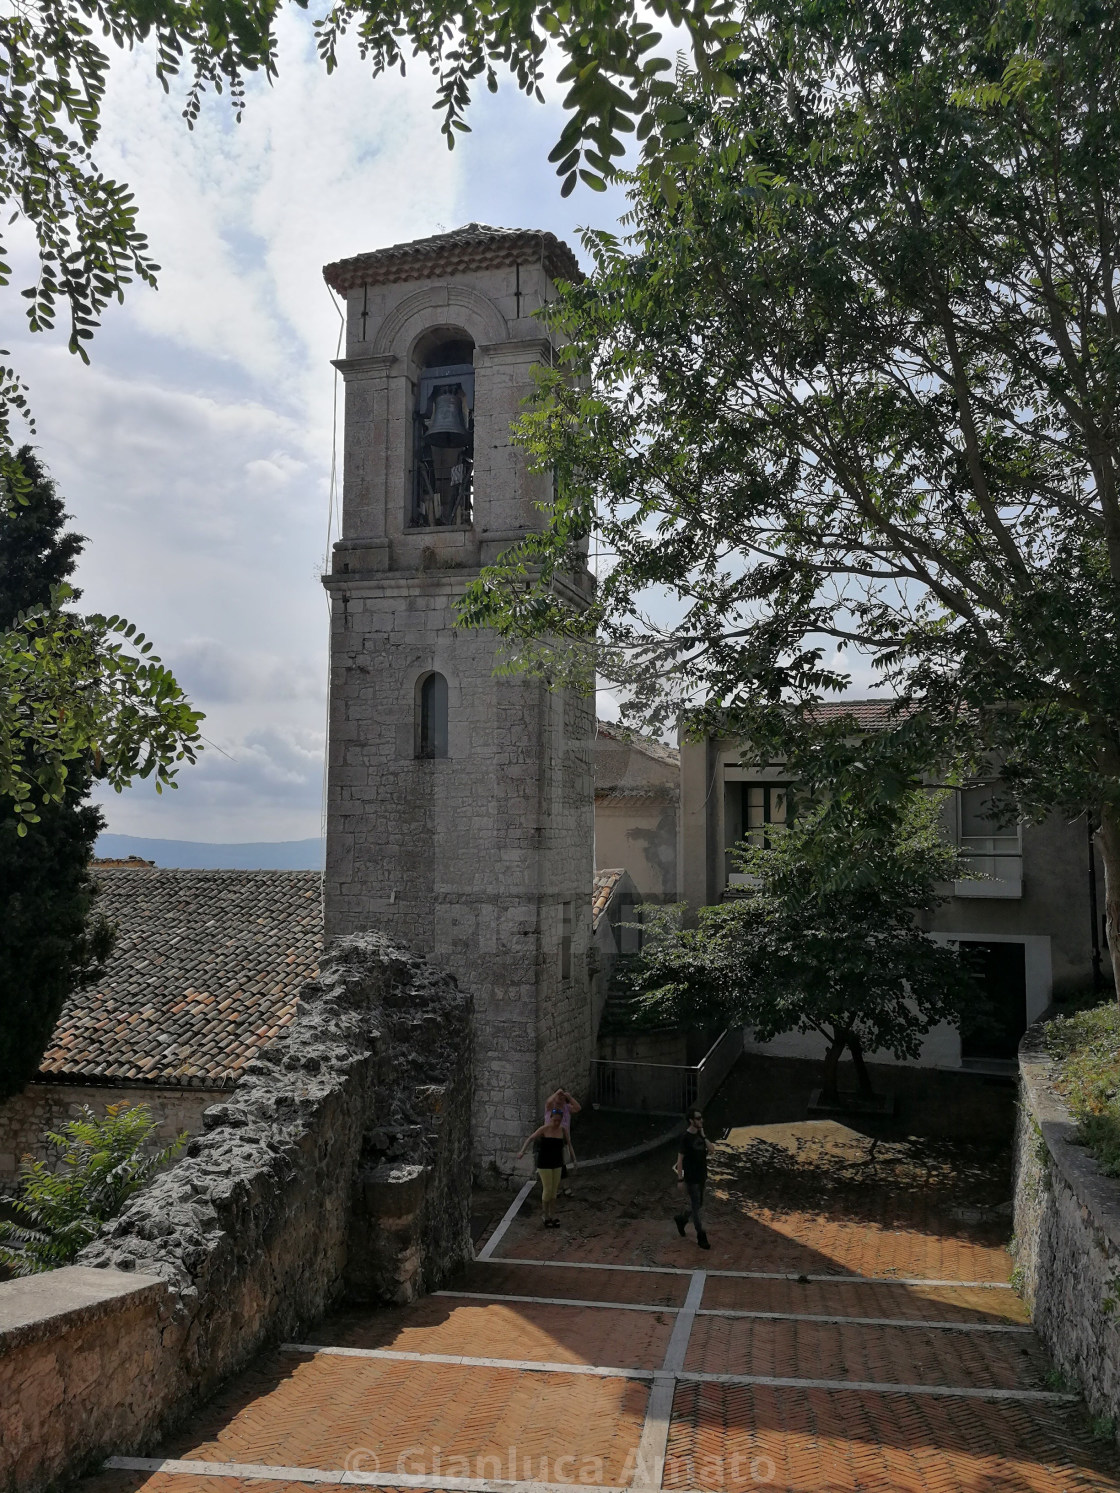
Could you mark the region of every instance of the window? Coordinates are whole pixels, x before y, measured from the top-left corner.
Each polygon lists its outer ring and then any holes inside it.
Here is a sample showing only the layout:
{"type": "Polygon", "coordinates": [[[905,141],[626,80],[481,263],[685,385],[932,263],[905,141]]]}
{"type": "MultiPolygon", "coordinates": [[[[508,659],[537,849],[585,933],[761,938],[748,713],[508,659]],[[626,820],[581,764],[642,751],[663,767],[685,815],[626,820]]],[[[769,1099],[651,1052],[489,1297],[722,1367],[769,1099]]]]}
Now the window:
{"type": "Polygon", "coordinates": [[[571,980],[572,956],[572,935],[573,923],[572,914],[573,904],[569,901],[562,903],[560,965],[561,980],[566,983],[571,980]]]}
{"type": "Polygon", "coordinates": [[[731,852],[744,842],[755,847],[768,848],[771,842],[768,830],[769,826],[785,825],[789,818],[789,784],[773,782],[745,782],[733,780],[726,783],[725,808],[725,835],[727,887],[749,888],[757,885],[757,879],[737,867],[731,852]]]}
{"type": "Polygon", "coordinates": [[[433,672],[424,676],[419,684],[419,700],[416,756],[423,758],[446,758],[448,754],[448,690],[446,678],[441,673],[433,672]]]}
{"type": "Polygon", "coordinates": [[[743,783],[742,787],[742,814],[740,838],[755,846],[769,847],[770,842],[766,827],[772,825],[784,825],[787,821],[788,785],[771,783],[743,783]]]}
{"type": "Polygon", "coordinates": [[[474,419],[474,389],[473,344],[468,338],[443,334],[418,351],[419,367],[413,416],[413,489],[409,528],[459,526],[471,523],[474,419]]]}
{"type": "Polygon", "coordinates": [[[955,882],[954,895],[970,897],[1020,897],[1022,882],[1022,851],[1020,826],[1003,823],[994,813],[994,797],[991,789],[984,786],[960,790],[958,797],[959,829],[958,843],[968,869],[978,874],[983,880],[955,882]]]}

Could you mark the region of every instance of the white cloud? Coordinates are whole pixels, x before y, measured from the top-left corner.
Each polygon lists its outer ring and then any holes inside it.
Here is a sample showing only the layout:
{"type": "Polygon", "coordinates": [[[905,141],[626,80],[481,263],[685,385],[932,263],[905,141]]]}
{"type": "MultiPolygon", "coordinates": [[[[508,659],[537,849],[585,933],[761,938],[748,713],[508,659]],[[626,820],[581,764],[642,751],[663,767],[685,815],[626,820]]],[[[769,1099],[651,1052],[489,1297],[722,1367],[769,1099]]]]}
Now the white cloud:
{"type": "Polygon", "coordinates": [[[256,704],[260,702],[310,700],[317,701],[321,710],[325,705],[325,679],[314,655],[302,659],[258,652],[235,651],[222,641],[210,637],[188,641],[175,647],[166,660],[173,669],[178,681],[200,707],[209,708],[216,704],[256,704]]]}
{"type": "MultiPolygon", "coordinates": [[[[0,340],[30,379],[41,451],[88,543],[78,578],[87,608],[124,613],[142,627],[207,712],[204,735],[216,745],[180,776],[181,790],[157,798],[149,783],[107,800],[110,829],[139,835],[222,840],[296,839],[319,833],[328,613],[319,578],[326,540],[338,313],[320,275],[324,262],[475,220],[551,229],[575,244],[579,222],[612,223],[623,199],[580,191],[564,203],[547,154],[563,123],[555,103],[542,109],[505,84],[495,99],[482,91],[471,113],[476,132],[446,150],[426,68],[374,80],[352,54],[330,78],[316,58],[307,16],[293,10],[280,17],[280,77],[274,88],[251,82],[244,122],[235,126],[225,98],[210,98],[193,133],[154,79],[149,50],[114,59],[97,158],[105,173],[130,182],[160,272],[158,293],[133,285],[123,307],[110,306],[86,367],[65,352],[65,332],[30,338],[17,294],[0,307],[0,340]]],[[[34,276],[34,245],[25,229],[12,243],[16,288],[34,276]]]]}

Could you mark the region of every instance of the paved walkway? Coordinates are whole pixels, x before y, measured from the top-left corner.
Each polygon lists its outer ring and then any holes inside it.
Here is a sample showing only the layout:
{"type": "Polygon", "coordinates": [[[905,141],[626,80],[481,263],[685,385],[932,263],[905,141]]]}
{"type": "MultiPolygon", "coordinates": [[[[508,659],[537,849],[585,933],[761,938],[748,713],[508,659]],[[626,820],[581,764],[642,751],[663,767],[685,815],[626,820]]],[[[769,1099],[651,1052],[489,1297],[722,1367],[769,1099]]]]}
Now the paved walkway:
{"type": "MultiPolygon", "coordinates": [[[[1007,1225],[978,1208],[949,1210],[937,1176],[884,1198],[880,1188],[832,1199],[823,1172],[810,1205],[796,1195],[821,1161],[803,1146],[828,1134],[811,1128],[733,1135],[715,1174],[709,1224],[714,1246],[707,1254],[678,1236],[668,1217],[674,1195],[664,1154],[591,1189],[578,1179],[562,1230],[542,1230],[536,1213],[505,1220],[452,1289],[403,1309],[341,1313],[298,1342],[265,1355],[150,1460],[124,1459],[86,1484],[87,1493],[291,1493],[308,1483],[505,1493],[568,1489],[736,1490],[766,1487],[800,1492],[1063,1493],[1120,1489],[1110,1456],[1088,1433],[1083,1408],[1054,1386],[1020,1301],[1007,1284],[1011,1263],[1000,1241],[1007,1225]],[[758,1178],[782,1173],[783,1157],[805,1160],[792,1193],[768,1195],[758,1178]]],[[[869,1142],[832,1135],[827,1178],[841,1177],[869,1142]]]]}

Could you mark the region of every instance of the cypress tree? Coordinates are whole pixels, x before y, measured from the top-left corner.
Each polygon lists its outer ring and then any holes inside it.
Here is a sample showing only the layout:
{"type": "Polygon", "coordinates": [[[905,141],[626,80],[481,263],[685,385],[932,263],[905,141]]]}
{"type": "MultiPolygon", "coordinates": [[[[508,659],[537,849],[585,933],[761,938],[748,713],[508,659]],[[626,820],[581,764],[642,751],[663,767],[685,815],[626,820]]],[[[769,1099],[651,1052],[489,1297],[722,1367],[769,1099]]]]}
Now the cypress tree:
{"type": "MultiPolygon", "coordinates": [[[[87,802],[93,778],[88,766],[71,766],[64,800],[41,807],[39,822],[29,826],[25,836],[16,835],[16,818],[0,804],[0,1099],[19,1091],[36,1071],[67,996],[95,977],[112,946],[113,928],[94,907],[97,889],[89,869],[95,841],[105,822],[99,809],[87,802]]],[[[82,535],[62,532],[68,517],[55,485],[31,447],[25,446],[16,455],[28,484],[19,501],[0,502],[0,629],[10,628],[21,611],[49,602],[52,587],[70,578],[85,541],[82,535]]]]}

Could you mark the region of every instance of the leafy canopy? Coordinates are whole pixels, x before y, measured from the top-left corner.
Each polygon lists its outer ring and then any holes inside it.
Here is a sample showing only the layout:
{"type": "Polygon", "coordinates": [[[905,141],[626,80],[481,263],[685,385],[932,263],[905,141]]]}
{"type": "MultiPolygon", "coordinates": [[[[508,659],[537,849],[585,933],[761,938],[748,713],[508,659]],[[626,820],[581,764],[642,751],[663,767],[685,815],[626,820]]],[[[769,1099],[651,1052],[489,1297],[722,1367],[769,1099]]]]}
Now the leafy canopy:
{"type": "Polygon", "coordinates": [[[743,844],[734,852],[739,866],[754,881],[745,896],[700,909],[696,928],[681,927],[675,910],[653,909],[646,917],[646,941],[636,972],[647,1010],[684,1027],[715,1023],[750,1025],[761,1042],[793,1030],[822,1034],[838,1054],[845,1044],[857,1052],[886,1048],[900,1060],[917,1058],[923,1036],[936,1022],[956,1020],[977,993],[954,949],[934,944],[920,929],[915,916],[938,905],[938,886],[962,875],[956,850],[945,842],[938,827],[942,795],[911,792],[886,805],[861,804],[856,796],[811,806],[787,827],[771,827],[768,844],[743,844]]]}
{"type": "MultiPolygon", "coordinates": [[[[88,865],[104,820],[98,808],[87,803],[92,781],[90,762],[81,759],[68,769],[60,795],[46,804],[23,801],[20,813],[11,797],[0,797],[0,992],[0,1100],[20,1090],[36,1071],[67,996],[97,975],[112,946],[114,929],[96,909],[97,888],[88,865]]],[[[85,540],[67,529],[63,500],[35,453],[25,446],[17,455],[22,500],[0,515],[0,629],[9,629],[21,613],[49,603],[53,590],[69,580],[85,540]]],[[[7,738],[4,750],[18,752],[18,771],[27,784],[43,764],[26,741],[7,738]]]]}
{"type": "Polygon", "coordinates": [[[154,777],[157,793],[174,784],[178,763],[196,761],[203,715],[192,708],[171,673],[151,651],[152,643],[123,617],[83,616],[65,609],[71,590],[64,584],[54,589],[50,604],[20,615],[13,626],[0,633],[0,795],[10,800],[22,833],[37,817],[40,803],[61,800],[73,763],[85,762],[96,776],[119,792],[136,778],[154,777]]]}
{"type": "MultiPolygon", "coordinates": [[[[671,102],[700,145],[699,159],[681,163],[672,200],[645,164],[632,176],[629,236],[589,235],[595,273],[564,292],[549,319],[572,339],[567,367],[544,377],[541,403],[522,428],[535,460],[558,471],[559,497],[548,525],[474,586],[463,621],[497,626],[511,646],[577,678],[594,661],[630,700],[633,717],[664,725],[700,703],[697,725],[745,731],[783,756],[812,734],[812,702],[849,682],[830,652],[856,646],[872,657],[883,687],[908,703],[874,749],[883,765],[898,742],[897,783],[915,782],[914,759],[966,755],[978,772],[998,758],[1025,814],[1091,807],[1108,826],[1120,816],[1120,132],[1120,6],[1080,0],[901,0],[887,10],[833,0],[758,0],[746,15],[729,95],[683,75],[671,102]],[[602,557],[598,602],[583,614],[566,607],[558,581],[592,531],[602,557]]],[[[1106,850],[1111,886],[1120,888],[1120,834],[1106,850]]]]}
{"type": "MultiPolygon", "coordinates": [[[[245,104],[247,80],[254,74],[277,77],[277,0],[35,0],[0,17],[0,91],[5,127],[0,140],[0,199],[34,227],[40,256],[37,280],[22,290],[31,331],[51,329],[63,307],[68,322],[70,350],[88,362],[87,346],[105,309],[134,279],[154,285],[157,272],[128,185],[106,177],[93,159],[114,48],[150,47],[156,75],[167,90],[182,75],[186,83],[184,118],[193,125],[208,89],[227,90],[239,119],[245,104]]],[[[666,160],[680,158],[693,148],[684,130],[659,112],[672,87],[651,16],[687,30],[704,75],[719,81],[738,44],[731,0],[656,0],[644,7],[627,0],[565,0],[559,5],[462,4],[457,0],[338,0],[313,11],[318,51],[328,71],[335,69],[342,40],[350,32],[375,76],[421,56],[438,77],[436,105],[449,146],[465,129],[471,87],[480,79],[496,91],[500,70],[508,70],[520,89],[541,99],[551,49],[558,52],[568,118],[552,155],[567,195],[579,179],[601,191],[630,135],[649,138],[667,130],[666,160]]],[[[14,368],[0,368],[0,411],[26,410],[26,393],[14,368]]],[[[0,239],[0,285],[10,284],[11,271],[0,239]]]]}
{"type": "MultiPolygon", "coordinates": [[[[104,311],[135,279],[155,286],[157,271],[128,185],[106,176],[94,159],[113,50],[149,46],[157,76],[167,91],[180,76],[186,81],[184,116],[193,125],[207,90],[227,91],[240,119],[250,76],[276,77],[279,0],[28,0],[0,14],[0,205],[34,230],[38,253],[37,277],[21,291],[31,332],[51,331],[62,318],[70,351],[83,359],[104,311]]],[[[568,194],[579,179],[600,191],[632,134],[647,140],[669,129],[666,162],[684,158],[695,145],[660,110],[673,88],[651,16],[687,30],[701,71],[718,84],[737,47],[731,0],[565,0],[555,6],[437,0],[334,0],[312,17],[320,55],[328,71],[335,69],[344,37],[351,31],[374,76],[422,56],[438,76],[437,101],[449,146],[463,129],[471,88],[481,77],[493,91],[502,68],[539,100],[551,49],[559,52],[568,117],[552,157],[568,194]]],[[[31,817],[36,793],[57,799],[68,764],[89,756],[119,789],[136,774],[156,773],[157,787],[170,780],[172,761],[192,760],[197,721],[169,675],[117,617],[77,619],[63,609],[61,592],[47,610],[0,637],[0,796],[10,795],[20,814],[31,817]],[[30,753],[40,764],[30,775],[23,766],[30,753]]],[[[0,516],[23,499],[12,425],[21,418],[35,431],[26,384],[0,349],[0,516]]],[[[11,285],[10,249],[0,232],[0,288],[11,285]]]]}
{"type": "Polygon", "coordinates": [[[187,1139],[185,1131],[171,1145],[154,1152],[149,1145],[157,1126],[147,1105],[109,1104],[103,1117],[83,1105],[79,1116],[56,1132],[46,1131],[44,1138],[55,1151],[54,1165],[25,1156],[22,1164],[20,1193],[13,1205],[17,1218],[0,1220],[0,1263],[20,1277],[67,1265],[98,1232],[103,1223],[119,1214],[129,1198],[176,1155],[187,1139]]]}

